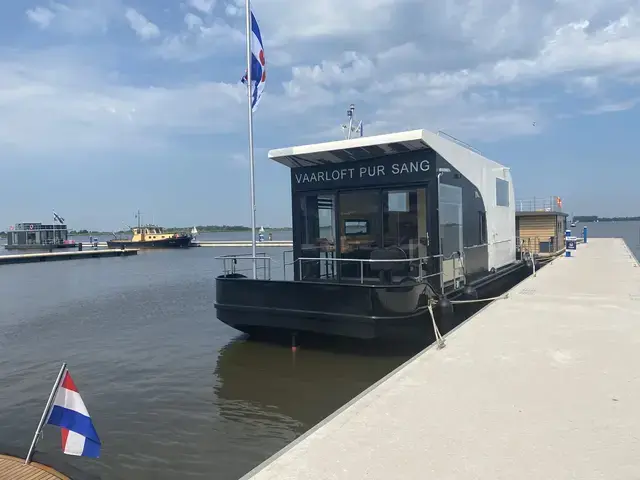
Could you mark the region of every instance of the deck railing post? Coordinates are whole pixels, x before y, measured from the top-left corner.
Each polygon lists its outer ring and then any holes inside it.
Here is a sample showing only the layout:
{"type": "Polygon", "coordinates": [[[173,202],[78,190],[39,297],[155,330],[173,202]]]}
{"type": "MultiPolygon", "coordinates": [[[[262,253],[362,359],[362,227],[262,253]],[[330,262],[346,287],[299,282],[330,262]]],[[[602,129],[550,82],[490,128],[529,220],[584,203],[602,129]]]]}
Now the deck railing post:
{"type": "Polygon", "coordinates": [[[361,284],[365,283],[364,282],[364,264],[363,260],[360,260],[360,274],[361,284]]]}

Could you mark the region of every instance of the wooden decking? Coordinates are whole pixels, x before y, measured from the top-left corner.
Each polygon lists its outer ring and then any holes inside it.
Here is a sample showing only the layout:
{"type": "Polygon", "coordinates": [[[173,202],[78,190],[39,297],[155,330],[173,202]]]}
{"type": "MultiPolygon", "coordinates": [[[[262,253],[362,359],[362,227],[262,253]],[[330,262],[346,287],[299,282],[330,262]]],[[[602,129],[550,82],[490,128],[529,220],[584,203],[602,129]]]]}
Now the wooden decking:
{"type": "Polygon", "coordinates": [[[0,454],[0,480],[70,480],[68,477],[55,471],[51,468],[35,462],[25,465],[24,460],[18,458],[0,454]]]}

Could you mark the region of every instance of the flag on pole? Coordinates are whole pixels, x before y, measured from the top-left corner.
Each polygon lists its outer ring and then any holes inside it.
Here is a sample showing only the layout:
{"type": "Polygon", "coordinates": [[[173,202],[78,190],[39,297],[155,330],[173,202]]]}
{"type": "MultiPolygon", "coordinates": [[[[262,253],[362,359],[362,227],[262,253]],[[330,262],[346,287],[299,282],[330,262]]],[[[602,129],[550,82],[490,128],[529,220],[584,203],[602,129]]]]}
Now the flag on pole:
{"type": "MultiPolygon", "coordinates": [[[[260,101],[265,87],[266,79],[266,64],[263,43],[261,33],[258,24],[252,11],[251,12],[251,32],[250,36],[251,42],[251,51],[252,55],[251,62],[251,101],[252,111],[255,112],[260,101]]],[[[241,79],[242,83],[246,85],[247,81],[247,72],[241,79]]]]}
{"type": "Polygon", "coordinates": [[[64,453],[70,455],[98,458],[100,454],[101,443],[86,407],[67,369],[59,387],[48,419],[45,423],[61,427],[62,441],[62,448],[64,453]]]}
{"type": "Polygon", "coordinates": [[[64,218],[60,217],[55,211],[53,211],[53,215],[55,220],[62,224],[64,224],[64,218]]]}

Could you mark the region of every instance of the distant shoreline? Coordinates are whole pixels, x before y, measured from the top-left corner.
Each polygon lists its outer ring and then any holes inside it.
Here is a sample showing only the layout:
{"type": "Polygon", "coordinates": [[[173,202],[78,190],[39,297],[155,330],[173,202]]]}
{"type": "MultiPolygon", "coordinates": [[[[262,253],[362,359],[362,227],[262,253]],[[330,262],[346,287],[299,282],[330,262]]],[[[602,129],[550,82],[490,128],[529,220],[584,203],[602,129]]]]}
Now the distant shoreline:
{"type": "Polygon", "coordinates": [[[573,219],[574,221],[583,223],[606,222],[625,222],[640,221],[640,217],[609,217],[587,216],[574,216],[573,219]]]}
{"type": "MultiPolygon", "coordinates": [[[[251,227],[239,226],[196,226],[198,234],[207,233],[243,232],[251,232],[251,227]]],[[[109,231],[92,231],[84,229],[74,230],[73,229],[68,231],[70,236],[98,236],[129,233],[129,230],[109,231]]],[[[190,232],[193,227],[172,227],[170,228],[165,228],[165,232],[190,232]]],[[[264,227],[265,231],[271,232],[280,231],[291,231],[292,227],[264,227]]],[[[2,231],[0,234],[0,238],[4,238],[7,236],[7,232],[2,231]]]]}

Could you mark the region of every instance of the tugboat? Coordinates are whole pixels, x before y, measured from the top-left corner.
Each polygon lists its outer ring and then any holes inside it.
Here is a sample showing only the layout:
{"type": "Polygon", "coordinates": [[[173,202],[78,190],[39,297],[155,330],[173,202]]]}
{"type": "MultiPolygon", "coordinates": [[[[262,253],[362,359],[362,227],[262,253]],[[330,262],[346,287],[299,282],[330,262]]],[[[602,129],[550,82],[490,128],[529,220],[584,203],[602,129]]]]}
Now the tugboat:
{"type": "Polygon", "coordinates": [[[270,258],[243,254],[222,256],[223,273],[216,278],[216,310],[219,321],[250,335],[274,334],[279,335],[316,334],[364,339],[388,339],[410,337],[449,317],[453,299],[488,299],[503,293],[529,274],[528,259],[516,259],[515,197],[510,169],[483,156],[471,147],[443,132],[415,130],[403,132],[273,150],[269,152],[269,158],[289,168],[291,176],[293,243],[293,279],[270,279],[270,258]],[[253,262],[253,279],[239,272],[252,270],[246,262],[253,262]]]}
{"type": "Polygon", "coordinates": [[[164,231],[164,228],[156,225],[141,225],[140,212],[136,215],[138,219],[138,228],[130,228],[133,234],[131,239],[115,239],[106,241],[109,249],[126,248],[146,249],[149,248],[187,248],[191,246],[192,236],[186,233],[168,233],[164,231]]]}

